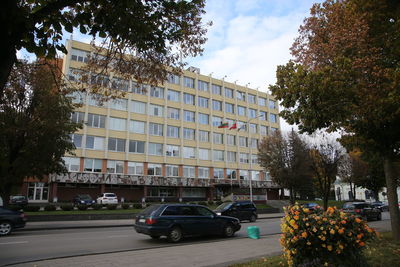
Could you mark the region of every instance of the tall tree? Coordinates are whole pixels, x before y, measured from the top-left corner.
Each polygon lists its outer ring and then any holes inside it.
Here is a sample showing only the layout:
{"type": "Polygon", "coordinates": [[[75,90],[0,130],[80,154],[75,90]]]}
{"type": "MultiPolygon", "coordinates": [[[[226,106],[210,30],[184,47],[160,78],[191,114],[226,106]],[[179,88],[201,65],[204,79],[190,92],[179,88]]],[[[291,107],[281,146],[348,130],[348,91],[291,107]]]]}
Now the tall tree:
{"type": "Polygon", "coordinates": [[[145,81],[151,82],[165,80],[166,73],[165,66],[176,67],[181,67],[181,57],[194,56],[202,52],[201,45],[207,40],[204,36],[206,31],[200,16],[204,13],[204,0],[149,0],[145,1],[127,0],[123,1],[103,0],[4,0],[0,12],[0,34],[3,38],[3,45],[0,51],[0,100],[4,95],[4,87],[13,65],[17,61],[16,52],[23,48],[39,57],[55,58],[57,51],[67,53],[62,41],[64,31],[72,33],[74,28],[85,34],[106,39],[107,48],[111,48],[114,62],[119,62],[122,68],[145,81]],[[136,57],[121,57],[123,53],[134,54],[136,57]]]}
{"type": "Polygon", "coordinates": [[[290,193],[290,200],[292,204],[294,204],[296,191],[301,191],[304,185],[311,184],[307,182],[310,181],[308,148],[306,143],[297,133],[292,130],[288,135],[286,139],[279,130],[272,135],[266,137],[260,142],[258,156],[260,165],[266,169],[271,174],[272,181],[285,188],[289,189],[290,193]]]}
{"type": "Polygon", "coordinates": [[[276,84],[270,87],[273,94],[280,100],[283,107],[282,116],[291,123],[298,123],[300,131],[311,133],[318,129],[326,129],[330,131],[341,130],[345,133],[340,140],[345,147],[355,146],[364,151],[372,151],[382,158],[388,196],[392,230],[395,238],[400,241],[400,214],[398,206],[397,181],[394,162],[399,159],[400,147],[400,60],[400,2],[391,0],[378,1],[370,0],[328,0],[321,4],[315,4],[311,10],[311,16],[305,20],[299,31],[299,35],[292,47],[293,60],[283,66],[278,66],[276,84]]]}
{"type": "Polygon", "coordinates": [[[349,183],[350,187],[351,195],[351,199],[354,200],[356,195],[356,181],[362,179],[368,175],[368,167],[367,163],[361,160],[360,157],[361,151],[351,151],[346,155],[343,163],[340,167],[338,175],[341,179],[341,181],[345,183],[349,183]]]}
{"type": "Polygon", "coordinates": [[[21,186],[25,177],[36,177],[40,179],[46,174],[64,171],[64,167],[62,159],[66,152],[72,152],[74,146],[70,139],[70,135],[77,130],[78,125],[71,122],[70,117],[74,107],[70,99],[57,89],[56,82],[59,82],[59,78],[51,66],[45,66],[43,61],[30,64],[23,62],[18,62],[14,66],[4,89],[4,96],[0,102],[0,195],[6,205],[11,194],[15,193],[21,186]]]}

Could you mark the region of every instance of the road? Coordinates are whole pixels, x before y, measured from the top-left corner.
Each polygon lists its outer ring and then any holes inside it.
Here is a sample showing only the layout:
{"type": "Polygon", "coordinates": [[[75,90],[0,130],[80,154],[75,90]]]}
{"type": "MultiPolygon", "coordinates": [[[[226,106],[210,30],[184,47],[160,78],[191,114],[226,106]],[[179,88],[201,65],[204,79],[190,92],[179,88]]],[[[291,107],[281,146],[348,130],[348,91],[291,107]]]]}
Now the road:
{"type": "MultiPolygon", "coordinates": [[[[211,243],[221,241],[218,237],[189,238],[177,245],[168,243],[165,239],[154,240],[145,235],[137,234],[132,227],[113,227],[109,228],[73,229],[63,230],[41,231],[16,231],[10,236],[0,238],[0,265],[6,265],[46,259],[73,256],[137,250],[141,250],[172,246],[179,246],[206,242],[211,243]]],[[[247,237],[246,231],[248,226],[259,226],[261,235],[268,235],[280,233],[280,219],[265,219],[252,223],[242,222],[242,229],[235,234],[235,239],[247,237]]],[[[370,226],[385,229],[389,226],[388,214],[384,213],[382,222],[370,222],[370,226]]]]}

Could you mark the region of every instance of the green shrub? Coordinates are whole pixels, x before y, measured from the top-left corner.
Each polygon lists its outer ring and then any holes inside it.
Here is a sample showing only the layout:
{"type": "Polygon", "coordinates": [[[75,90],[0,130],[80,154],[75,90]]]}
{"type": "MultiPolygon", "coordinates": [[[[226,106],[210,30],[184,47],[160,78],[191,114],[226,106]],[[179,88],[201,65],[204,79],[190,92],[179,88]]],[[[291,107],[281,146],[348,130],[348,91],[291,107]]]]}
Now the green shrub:
{"type": "Polygon", "coordinates": [[[79,210],[83,211],[88,209],[88,206],[86,205],[77,205],[78,210],[79,210]]]}
{"type": "Polygon", "coordinates": [[[115,204],[110,204],[106,206],[108,210],[113,210],[117,209],[117,205],[115,204]]]}
{"type": "Polygon", "coordinates": [[[64,211],[69,211],[73,210],[74,206],[71,204],[64,204],[59,207],[64,211]]]}
{"type": "Polygon", "coordinates": [[[22,207],[24,206],[18,205],[9,205],[7,208],[14,211],[19,211],[24,208],[22,207]]]}
{"type": "Polygon", "coordinates": [[[305,266],[309,267],[324,266],[366,266],[365,258],[362,252],[367,242],[375,238],[377,234],[365,222],[356,216],[344,213],[335,208],[329,207],[326,212],[319,210],[313,212],[298,205],[290,206],[285,209],[285,216],[282,220],[281,228],[282,228],[281,244],[284,249],[284,254],[287,260],[289,266],[305,266]]]}
{"type": "Polygon", "coordinates": [[[57,209],[55,205],[54,205],[49,204],[45,206],[44,209],[46,211],[55,211],[57,209]]]}
{"type": "Polygon", "coordinates": [[[134,203],[133,206],[134,209],[142,209],[142,204],[140,203],[134,203]]]}
{"type": "Polygon", "coordinates": [[[92,209],[96,210],[100,210],[103,206],[100,204],[94,204],[90,207],[92,207],[92,209]]]}
{"type": "Polygon", "coordinates": [[[127,203],[122,203],[121,205],[122,209],[129,209],[130,207],[131,206],[127,203]]]}
{"type": "Polygon", "coordinates": [[[208,206],[210,206],[214,205],[214,201],[209,201],[207,202],[208,206]]]}
{"type": "Polygon", "coordinates": [[[219,206],[219,204],[220,206],[223,202],[219,200],[214,203],[219,206]]]}
{"type": "Polygon", "coordinates": [[[198,202],[198,204],[203,206],[207,206],[207,202],[203,201],[199,201],[201,202],[198,202]]]}
{"type": "Polygon", "coordinates": [[[29,205],[25,207],[22,209],[26,212],[38,212],[40,210],[40,206],[29,206],[29,205]]]}

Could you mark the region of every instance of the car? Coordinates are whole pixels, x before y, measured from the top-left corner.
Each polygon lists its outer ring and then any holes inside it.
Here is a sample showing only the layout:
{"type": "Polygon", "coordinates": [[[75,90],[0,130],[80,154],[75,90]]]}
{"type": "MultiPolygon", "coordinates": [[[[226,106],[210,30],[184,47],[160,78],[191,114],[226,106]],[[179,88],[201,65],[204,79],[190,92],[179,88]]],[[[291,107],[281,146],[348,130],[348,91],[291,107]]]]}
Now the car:
{"type": "Polygon", "coordinates": [[[0,236],[2,236],[9,235],[14,229],[21,228],[25,227],[27,219],[24,213],[23,212],[10,210],[3,207],[0,207],[0,236]]]}
{"type": "Polygon", "coordinates": [[[319,204],[315,203],[305,203],[301,205],[303,206],[301,207],[309,209],[310,211],[314,211],[321,208],[319,204]]]}
{"type": "Polygon", "coordinates": [[[97,199],[97,203],[100,204],[118,204],[118,200],[117,196],[113,193],[102,193],[97,199]]]}
{"type": "Polygon", "coordinates": [[[225,202],[218,206],[214,211],[217,215],[220,215],[234,217],[240,220],[240,221],[244,220],[248,220],[251,222],[255,222],[257,219],[257,210],[256,206],[253,202],[249,201],[236,201],[232,202],[225,202]]]}
{"type": "Polygon", "coordinates": [[[74,205],[88,205],[88,206],[96,203],[96,201],[92,199],[92,197],[90,195],[86,194],[79,194],[74,197],[73,202],[74,205]]]}
{"type": "Polygon", "coordinates": [[[372,219],[381,220],[382,220],[382,215],[381,211],[377,208],[373,207],[371,204],[364,202],[347,202],[343,204],[343,206],[342,210],[347,213],[352,214],[354,214],[361,217],[365,220],[367,221],[372,219]]]}
{"type": "Polygon", "coordinates": [[[137,233],[148,235],[153,239],[157,239],[165,235],[169,241],[175,243],[180,241],[185,237],[190,236],[221,235],[227,237],[231,237],[241,228],[240,221],[236,218],[218,215],[206,207],[204,206],[192,204],[156,204],[148,207],[136,216],[134,227],[137,233]]]}
{"type": "Polygon", "coordinates": [[[25,206],[28,204],[28,200],[26,196],[22,195],[13,195],[15,196],[10,196],[10,201],[8,202],[12,205],[25,206]]]}
{"type": "Polygon", "coordinates": [[[372,206],[379,209],[381,212],[388,211],[389,207],[388,209],[388,205],[383,202],[379,201],[374,201],[376,202],[372,202],[371,205],[372,206]]]}

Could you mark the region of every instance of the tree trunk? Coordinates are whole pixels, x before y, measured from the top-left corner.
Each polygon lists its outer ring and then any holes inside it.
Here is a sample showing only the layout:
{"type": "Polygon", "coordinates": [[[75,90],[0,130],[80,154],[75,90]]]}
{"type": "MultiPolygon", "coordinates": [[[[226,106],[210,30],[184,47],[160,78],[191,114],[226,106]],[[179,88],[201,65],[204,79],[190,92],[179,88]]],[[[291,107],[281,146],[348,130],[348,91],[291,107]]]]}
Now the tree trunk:
{"type": "Polygon", "coordinates": [[[295,204],[294,197],[294,191],[292,187],[289,189],[290,193],[290,204],[293,205],[295,204]]]}
{"type": "Polygon", "coordinates": [[[396,173],[394,168],[393,159],[389,156],[384,156],[384,169],[386,181],[388,202],[391,221],[392,235],[395,240],[400,241],[400,213],[398,205],[397,186],[397,180],[396,173]]]}

